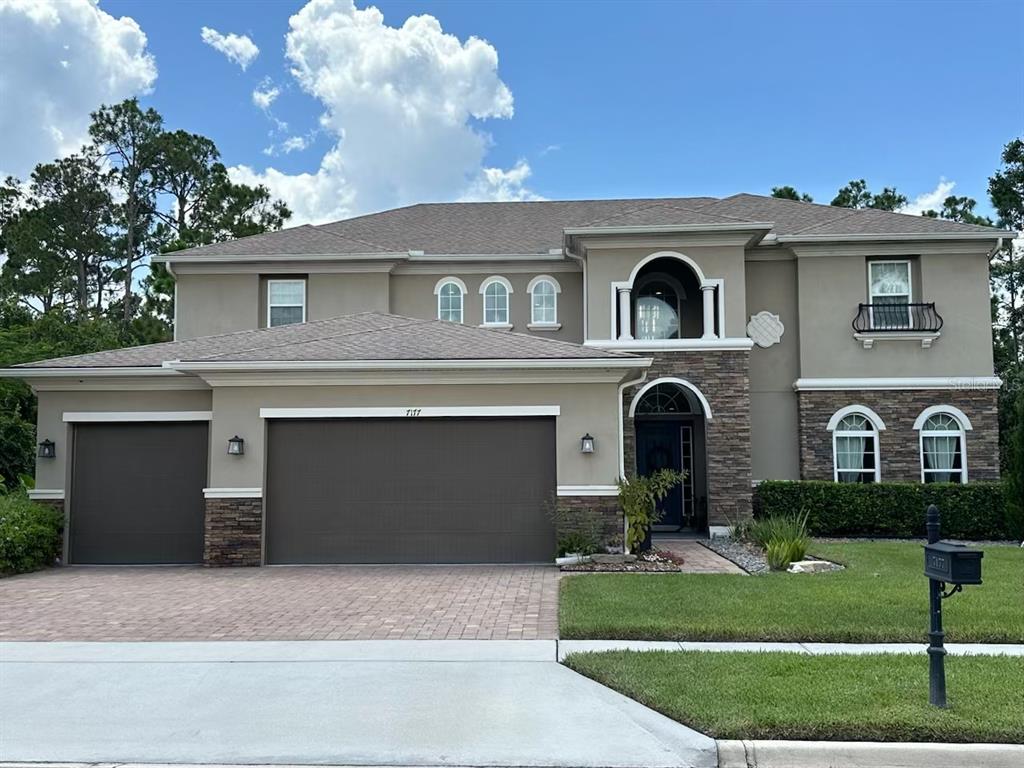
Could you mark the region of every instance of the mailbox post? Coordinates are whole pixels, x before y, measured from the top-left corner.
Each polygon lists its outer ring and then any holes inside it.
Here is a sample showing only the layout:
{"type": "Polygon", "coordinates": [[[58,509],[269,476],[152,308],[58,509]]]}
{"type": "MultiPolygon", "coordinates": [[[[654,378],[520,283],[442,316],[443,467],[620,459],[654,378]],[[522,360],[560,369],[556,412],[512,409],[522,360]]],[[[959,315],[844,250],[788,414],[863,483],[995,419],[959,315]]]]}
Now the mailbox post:
{"type": "Polygon", "coordinates": [[[940,512],[934,504],[927,507],[926,518],[927,542],[925,546],[925,574],[929,579],[930,630],[929,635],[929,703],[942,709],[947,707],[944,659],[946,655],[942,622],[942,600],[962,591],[963,584],[981,584],[981,560],[983,552],[962,546],[940,541],[940,512]],[[946,582],[955,585],[949,592],[944,592],[946,582]]]}

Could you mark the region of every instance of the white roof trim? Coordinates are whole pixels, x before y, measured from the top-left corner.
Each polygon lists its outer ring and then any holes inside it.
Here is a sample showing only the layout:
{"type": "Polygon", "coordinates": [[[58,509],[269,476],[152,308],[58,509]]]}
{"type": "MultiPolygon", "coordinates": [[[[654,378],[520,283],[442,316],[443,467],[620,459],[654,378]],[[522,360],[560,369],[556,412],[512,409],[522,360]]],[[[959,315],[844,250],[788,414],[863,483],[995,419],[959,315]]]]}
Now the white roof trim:
{"type": "Polygon", "coordinates": [[[41,378],[64,377],[78,378],[97,377],[135,377],[158,376],[179,376],[186,375],[179,371],[155,365],[151,366],[102,367],[28,367],[0,368],[0,377],[11,378],[41,378]]]}
{"type": "Polygon", "coordinates": [[[427,418],[450,417],[505,417],[560,416],[560,405],[431,407],[413,406],[313,408],[260,408],[260,418],[268,419],[323,418],[427,418]]]}
{"type": "Polygon", "coordinates": [[[828,390],[919,390],[937,389],[982,390],[998,389],[1003,383],[998,377],[990,376],[981,377],[911,377],[889,378],[799,378],[794,383],[794,389],[801,391],[828,390]]]}
{"type": "Polygon", "coordinates": [[[864,416],[873,424],[876,430],[881,431],[887,430],[884,422],[873,410],[866,406],[859,404],[853,404],[841,408],[832,415],[827,425],[827,430],[831,432],[835,431],[840,421],[847,416],[852,414],[856,414],[864,416]]]}
{"type": "Polygon", "coordinates": [[[566,358],[548,359],[526,358],[522,359],[487,359],[401,360],[304,361],[167,361],[163,365],[176,370],[189,371],[299,371],[322,370],[420,370],[539,369],[646,368],[652,364],[653,358],[566,358]]]}
{"type": "Polygon", "coordinates": [[[915,421],[913,426],[914,430],[920,431],[928,419],[932,416],[941,413],[949,414],[958,420],[961,426],[965,431],[974,429],[971,422],[965,413],[955,406],[949,405],[934,405],[924,409],[915,421]]]}
{"type": "Polygon", "coordinates": [[[704,351],[708,350],[729,351],[740,351],[752,349],[754,343],[752,339],[744,337],[724,337],[726,338],[710,339],[696,338],[692,339],[640,340],[621,341],[617,340],[599,340],[589,339],[584,341],[584,346],[613,351],[638,352],[649,351],[704,351]]]}
{"type": "Polygon", "coordinates": [[[100,411],[90,412],[69,412],[63,412],[63,421],[67,423],[78,422],[165,422],[188,421],[212,421],[212,411],[139,411],[117,412],[100,411]]]}
{"type": "Polygon", "coordinates": [[[238,254],[201,254],[175,256],[175,252],[153,256],[152,261],[158,263],[204,263],[241,262],[259,262],[289,260],[299,261],[306,260],[310,261],[357,260],[384,260],[388,261],[403,260],[408,258],[407,252],[336,253],[314,253],[238,254]]]}
{"type": "Polygon", "coordinates": [[[997,230],[990,233],[972,231],[958,232],[954,231],[939,233],[888,233],[824,234],[801,234],[781,235],[776,239],[780,243],[825,242],[903,241],[964,240],[992,240],[1006,238],[1016,233],[997,230]]]}

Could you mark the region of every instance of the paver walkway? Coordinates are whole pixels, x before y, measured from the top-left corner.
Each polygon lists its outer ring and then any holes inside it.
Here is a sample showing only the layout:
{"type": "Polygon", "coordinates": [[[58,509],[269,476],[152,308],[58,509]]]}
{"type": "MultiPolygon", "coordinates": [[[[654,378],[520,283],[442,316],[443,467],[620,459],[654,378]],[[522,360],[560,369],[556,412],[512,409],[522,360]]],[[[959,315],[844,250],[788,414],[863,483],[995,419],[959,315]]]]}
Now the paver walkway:
{"type": "Polygon", "coordinates": [[[684,559],[683,572],[690,573],[712,573],[747,574],[744,570],[731,561],[701,545],[697,540],[656,536],[653,541],[655,548],[669,551],[680,556],[684,559]]]}
{"type": "Polygon", "coordinates": [[[464,639],[556,639],[559,570],[550,566],[352,566],[348,567],[275,567],[254,569],[206,569],[198,567],[72,567],[51,569],[0,580],[0,640],[89,641],[464,639]]]}

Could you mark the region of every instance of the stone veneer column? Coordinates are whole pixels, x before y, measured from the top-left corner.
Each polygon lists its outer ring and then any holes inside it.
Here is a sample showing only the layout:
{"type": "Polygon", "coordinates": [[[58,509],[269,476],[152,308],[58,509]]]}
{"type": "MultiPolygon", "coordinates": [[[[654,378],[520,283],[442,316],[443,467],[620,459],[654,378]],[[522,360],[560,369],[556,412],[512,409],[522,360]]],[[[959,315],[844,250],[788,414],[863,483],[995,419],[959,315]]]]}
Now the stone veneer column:
{"type": "Polygon", "coordinates": [[[203,561],[206,566],[260,566],[262,562],[262,540],[263,502],[261,498],[206,498],[205,503],[204,555],[203,561]]]}
{"type": "Polygon", "coordinates": [[[601,546],[611,553],[622,553],[624,544],[624,518],[617,496],[559,496],[556,501],[557,513],[555,521],[556,537],[572,532],[593,532],[597,537],[601,546]]]}
{"type": "Polygon", "coordinates": [[[752,514],[752,487],[749,378],[749,350],[702,350],[698,351],[656,352],[645,383],[625,389],[623,396],[623,431],[625,468],[628,475],[636,475],[635,422],[629,415],[630,402],[641,387],[663,377],[675,377],[687,380],[703,393],[712,410],[713,418],[705,421],[706,431],[708,510],[708,526],[726,526],[733,522],[750,518],[752,514]]]}
{"type": "Polygon", "coordinates": [[[798,392],[800,457],[801,478],[807,480],[833,480],[833,434],[827,430],[828,421],[835,412],[848,405],[863,405],[874,411],[887,426],[879,435],[882,481],[920,482],[921,472],[919,432],[912,427],[924,408],[936,405],[951,405],[961,410],[971,421],[973,429],[966,432],[966,452],[968,467],[968,480],[998,480],[999,474],[997,391],[990,389],[961,390],[806,390],[798,392]]]}

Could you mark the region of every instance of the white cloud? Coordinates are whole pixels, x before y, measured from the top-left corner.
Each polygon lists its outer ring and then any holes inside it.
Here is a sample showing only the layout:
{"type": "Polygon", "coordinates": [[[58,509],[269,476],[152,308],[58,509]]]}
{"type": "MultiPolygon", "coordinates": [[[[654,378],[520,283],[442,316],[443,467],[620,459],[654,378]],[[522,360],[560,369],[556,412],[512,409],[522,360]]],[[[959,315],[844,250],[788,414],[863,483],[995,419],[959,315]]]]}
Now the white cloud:
{"type": "Polygon", "coordinates": [[[295,211],[294,223],[325,221],[412,202],[463,198],[514,199],[532,194],[523,186],[530,169],[524,162],[508,170],[483,167],[491,137],[476,127],[475,120],[512,118],[514,98],[497,74],[498,54],[492,45],[472,36],[464,42],[444,31],[437,19],[428,15],[410,17],[399,27],[388,27],[377,8],[356,9],[352,0],[313,0],[292,17],[286,39],[286,55],[298,85],[323,104],[320,127],[336,141],[315,172],[290,175],[271,167],[261,172],[245,165],[230,169],[235,180],[265,184],[295,211]]]}
{"type": "Polygon", "coordinates": [[[238,64],[244,72],[259,53],[259,49],[248,36],[231,33],[224,35],[214,29],[205,26],[200,29],[203,42],[223,54],[230,60],[238,64]]]}
{"type": "Polygon", "coordinates": [[[155,58],[146,50],[147,37],[131,17],[114,18],[89,0],[0,0],[0,27],[3,31],[0,51],[0,172],[26,176],[36,164],[77,151],[87,138],[90,113],[104,103],[114,103],[149,91],[158,76],[155,58]]]}
{"type": "Polygon", "coordinates": [[[263,154],[269,156],[276,156],[280,154],[289,154],[296,151],[300,151],[304,150],[310,146],[313,139],[312,133],[310,136],[290,136],[278,145],[272,145],[267,147],[262,150],[263,154]]]}
{"type": "Polygon", "coordinates": [[[948,181],[941,177],[935,189],[917,196],[898,212],[913,215],[919,215],[927,210],[941,210],[943,201],[951,194],[956,182],[948,181]]]}
{"type": "Polygon", "coordinates": [[[252,100],[255,105],[264,111],[268,110],[280,94],[280,89],[265,82],[252,91],[252,100]]]}

